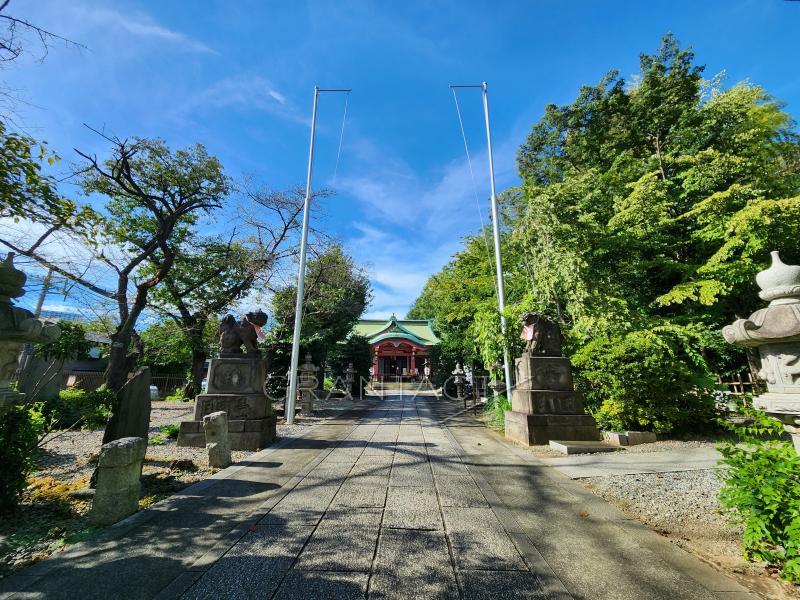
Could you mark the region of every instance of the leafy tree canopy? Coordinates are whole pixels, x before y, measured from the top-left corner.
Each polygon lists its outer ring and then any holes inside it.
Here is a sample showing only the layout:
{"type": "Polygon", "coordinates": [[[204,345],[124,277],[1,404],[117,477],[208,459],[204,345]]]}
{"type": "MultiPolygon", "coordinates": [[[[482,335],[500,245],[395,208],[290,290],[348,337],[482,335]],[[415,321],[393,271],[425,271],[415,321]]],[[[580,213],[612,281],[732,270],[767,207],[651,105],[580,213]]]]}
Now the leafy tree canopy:
{"type": "MultiPolygon", "coordinates": [[[[595,85],[581,87],[576,101],[563,106],[549,105],[518,151],[518,166],[522,184],[502,195],[504,229],[502,235],[509,338],[500,337],[490,249],[480,237],[468,238],[463,249],[444,269],[431,278],[410,314],[417,318],[434,317],[445,339],[448,352],[457,347],[463,361],[478,356],[488,365],[501,357],[504,345],[516,351],[517,318],[523,310],[534,310],[561,321],[570,354],[581,349],[582,365],[620,371],[632,356],[668,356],[677,381],[709,381],[708,373],[740,369],[747,363],[744,353],[724,343],[718,332],[725,323],[750,313],[760,304],[753,276],[767,265],[770,250],[778,249],[787,261],[800,261],[800,143],[795,124],[780,103],[759,86],[746,82],[724,88],[719,77],[706,80],[690,49],[681,47],[672,35],[665,36],[657,52],[640,56],[640,73],[629,82],[612,70],[595,85]],[[635,352],[608,352],[609,348],[635,347],[635,352]]],[[[610,397],[620,406],[635,406],[646,372],[634,383],[622,380],[610,388],[588,371],[583,380],[597,406],[610,397]]],[[[669,413],[649,414],[646,419],[664,431],[672,427],[669,413]]],[[[661,407],[678,401],[679,388],[661,397],[661,407]]]]}

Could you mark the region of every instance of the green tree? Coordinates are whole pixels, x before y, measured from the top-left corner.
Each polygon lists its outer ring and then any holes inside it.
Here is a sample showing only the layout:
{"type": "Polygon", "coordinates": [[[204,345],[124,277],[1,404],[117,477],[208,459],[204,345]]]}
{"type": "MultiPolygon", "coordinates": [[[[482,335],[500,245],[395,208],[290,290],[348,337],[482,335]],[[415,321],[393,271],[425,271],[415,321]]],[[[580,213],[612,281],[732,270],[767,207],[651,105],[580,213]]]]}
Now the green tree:
{"type": "Polygon", "coordinates": [[[210,347],[207,338],[210,322],[257,286],[261,288],[268,287],[273,277],[282,271],[285,262],[296,253],[297,246],[294,234],[299,228],[298,218],[303,206],[303,197],[297,189],[284,192],[265,190],[247,190],[248,211],[258,216],[246,219],[251,231],[250,235],[237,236],[235,231],[229,240],[192,235],[185,240],[176,254],[175,263],[161,285],[154,289],[149,302],[158,312],[172,318],[182,332],[182,338],[191,357],[187,384],[183,391],[184,397],[192,398],[199,393],[204,373],[203,369],[210,347]]]}
{"type": "MultiPolygon", "coordinates": [[[[710,386],[710,374],[741,370],[749,364],[744,352],[725,344],[718,332],[725,323],[750,313],[759,302],[753,275],[766,266],[770,250],[778,248],[788,260],[800,261],[800,145],[794,122],[765,90],[747,82],[724,88],[718,78],[707,81],[691,50],[682,47],[668,34],[655,54],[640,56],[640,74],[628,82],[612,70],[595,85],[582,87],[575,101],[563,106],[549,105],[518,152],[518,166],[522,184],[502,195],[503,223],[502,242],[510,334],[516,335],[516,319],[522,310],[535,310],[561,322],[568,354],[580,353],[579,369],[586,369],[583,381],[597,410],[609,399],[626,410],[632,420],[641,407],[650,426],[663,430],[687,424],[664,411],[657,417],[645,396],[647,386],[659,381],[658,406],[683,406],[693,385],[710,386]],[[620,377],[600,378],[597,368],[620,377]]],[[[486,360],[516,341],[499,336],[499,320],[493,315],[490,252],[480,250],[479,238],[469,238],[462,252],[429,282],[411,313],[416,317],[435,317],[447,347],[450,334],[461,338],[448,346],[464,345],[460,355],[468,361],[472,347],[486,360]]],[[[692,415],[706,415],[704,394],[699,395],[692,415]]]]}
{"type": "MultiPolygon", "coordinates": [[[[311,351],[315,364],[323,366],[338,341],[345,340],[371,300],[372,293],[368,276],[338,244],[332,244],[308,261],[307,268],[301,339],[301,345],[304,351],[311,351]]],[[[295,286],[287,286],[275,292],[272,302],[275,325],[270,331],[270,341],[268,349],[271,366],[269,370],[283,382],[289,369],[297,290],[295,286]]]]}
{"type": "MultiPolygon", "coordinates": [[[[117,392],[126,381],[128,373],[140,354],[136,342],[136,324],[147,304],[149,292],[166,277],[174,263],[178,243],[203,214],[221,206],[222,199],[229,193],[230,185],[218,160],[208,154],[202,145],[172,152],[161,140],[137,139],[131,141],[105,138],[112,143],[111,157],[104,161],[79,151],[86,162],[79,175],[85,195],[106,200],[82,207],[83,218],[63,220],[51,225],[38,239],[21,242],[6,237],[1,242],[116,306],[116,326],[110,336],[109,365],[105,374],[106,387],[117,392]],[[61,257],[53,257],[43,245],[47,240],[61,247],[61,257]],[[99,278],[89,273],[96,263],[106,268],[106,278],[99,278]],[[105,287],[104,281],[114,281],[114,286],[105,287]]],[[[119,406],[114,405],[111,420],[117,418],[119,406]]]]}

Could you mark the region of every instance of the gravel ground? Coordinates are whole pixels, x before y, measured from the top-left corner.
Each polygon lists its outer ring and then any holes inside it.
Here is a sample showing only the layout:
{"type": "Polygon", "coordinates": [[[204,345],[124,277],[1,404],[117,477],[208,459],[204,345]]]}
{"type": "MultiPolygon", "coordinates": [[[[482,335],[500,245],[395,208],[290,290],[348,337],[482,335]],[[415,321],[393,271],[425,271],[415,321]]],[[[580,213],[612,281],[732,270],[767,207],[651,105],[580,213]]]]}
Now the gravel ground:
{"type": "MultiPolygon", "coordinates": [[[[733,576],[750,589],[764,598],[779,599],[800,599],[800,586],[794,586],[778,580],[775,574],[768,571],[763,566],[745,561],[741,555],[742,528],[729,526],[719,504],[718,495],[722,484],[717,470],[698,470],[668,473],[618,475],[579,479],[587,488],[698,557],[733,576]]],[[[625,452],[656,452],[684,448],[688,449],[706,446],[714,446],[714,442],[704,440],[694,441],[667,440],[633,447],[625,452]]]]}
{"type": "MultiPolygon", "coordinates": [[[[103,429],[57,432],[45,441],[37,461],[38,468],[34,477],[51,477],[63,481],[73,481],[90,476],[101,445],[103,429]]],[[[172,424],[178,425],[181,421],[190,419],[194,411],[194,403],[152,402],[149,446],[147,452],[145,474],[148,465],[159,466],[167,465],[174,460],[191,460],[200,468],[206,463],[206,452],[204,448],[178,447],[175,440],[165,438],[159,431],[162,426],[172,424]],[[161,444],[153,443],[163,440],[161,444]]],[[[278,439],[300,435],[313,426],[350,405],[341,401],[318,401],[314,416],[308,417],[298,416],[292,426],[279,421],[277,427],[278,439]]],[[[244,459],[250,452],[234,451],[231,456],[235,463],[244,459]]],[[[193,476],[192,480],[202,479],[193,476]]]]}

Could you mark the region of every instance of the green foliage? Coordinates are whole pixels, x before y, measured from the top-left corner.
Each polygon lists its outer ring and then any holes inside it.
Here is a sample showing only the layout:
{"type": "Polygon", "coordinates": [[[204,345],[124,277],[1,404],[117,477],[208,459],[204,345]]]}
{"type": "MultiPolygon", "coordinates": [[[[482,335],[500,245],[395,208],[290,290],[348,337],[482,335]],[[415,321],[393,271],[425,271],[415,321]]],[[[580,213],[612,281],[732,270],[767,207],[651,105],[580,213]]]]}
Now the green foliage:
{"type": "Polygon", "coordinates": [[[43,404],[43,412],[48,420],[56,427],[63,428],[77,426],[92,429],[104,426],[107,422],[114,397],[114,392],[103,388],[91,391],[75,388],[67,388],[59,392],[58,396],[47,400],[43,404]]]}
{"type": "Polygon", "coordinates": [[[51,359],[62,360],[75,359],[80,360],[88,358],[89,352],[93,345],[86,337],[87,330],[81,323],[66,321],[62,321],[58,323],[60,333],[57,339],[51,342],[44,344],[35,344],[33,353],[45,359],[51,359]]]}
{"type": "Polygon", "coordinates": [[[373,358],[371,346],[367,338],[354,334],[345,340],[334,345],[328,357],[328,362],[335,377],[344,379],[347,366],[351,361],[355,370],[353,392],[355,396],[359,396],[361,381],[369,381],[373,358]]]}
{"type": "Polygon", "coordinates": [[[714,400],[710,391],[713,381],[702,358],[694,349],[697,339],[696,335],[686,327],[662,326],[592,340],[575,353],[574,360],[579,387],[584,390],[588,407],[592,410],[601,428],[615,431],[634,430],[649,430],[660,432],[695,430],[706,428],[714,418],[714,400]]]}
{"type": "Polygon", "coordinates": [[[47,149],[46,145],[37,141],[30,137],[8,131],[6,123],[0,120],[0,217],[18,219],[36,217],[48,223],[53,223],[63,219],[67,219],[74,215],[75,206],[57,193],[55,181],[41,172],[44,163],[51,165],[58,161],[59,157],[47,149]]]}
{"type": "Polygon", "coordinates": [[[179,432],[179,426],[175,424],[167,424],[160,427],[160,434],[169,439],[177,439],[179,432]]]}
{"type": "Polygon", "coordinates": [[[170,318],[149,324],[140,334],[145,349],[139,360],[139,366],[149,366],[153,373],[185,373],[191,365],[191,347],[182,327],[170,318]]]}
{"type": "MultiPolygon", "coordinates": [[[[301,345],[304,351],[310,351],[315,365],[323,364],[334,354],[337,343],[347,339],[353,327],[370,302],[372,293],[368,276],[338,244],[333,244],[308,262],[307,267],[303,322],[301,332],[301,345]]],[[[296,286],[288,286],[276,291],[272,300],[275,325],[270,331],[267,346],[271,365],[270,371],[278,385],[283,385],[289,368],[296,296],[296,286]]]]}
{"type": "Polygon", "coordinates": [[[45,419],[38,404],[14,407],[4,416],[0,418],[0,514],[8,512],[15,507],[24,488],[27,474],[31,471],[34,465],[33,461],[39,436],[43,431],[45,424],[45,419]]]}
{"type": "Polygon", "coordinates": [[[745,558],[762,560],[781,569],[783,578],[800,585],[800,460],[791,443],[784,440],[783,426],[777,421],[757,410],[742,406],[742,412],[750,421],[740,426],[728,424],[728,428],[734,432],[738,439],[718,447],[723,456],[721,463],[726,467],[721,473],[724,483],[720,493],[720,501],[733,521],[744,525],[743,551],[745,558]]]}
{"type": "Polygon", "coordinates": [[[505,395],[500,395],[495,398],[490,398],[487,402],[484,408],[484,415],[487,425],[492,428],[500,431],[504,431],[505,416],[505,412],[512,409],[510,402],[505,395]]]}
{"type": "Polygon", "coordinates": [[[779,102],[753,83],[740,83],[724,89],[718,79],[705,81],[692,53],[668,34],[655,53],[640,55],[640,73],[628,82],[612,70],[595,85],[582,86],[575,100],[563,106],[549,105],[518,152],[518,166],[522,184],[500,196],[504,228],[501,232],[509,336],[503,340],[496,305],[492,248],[482,233],[466,239],[462,249],[441,271],[430,278],[409,316],[434,319],[442,341],[440,356],[450,359],[436,374],[450,371],[455,359],[489,365],[501,357],[504,346],[512,355],[520,350],[518,316],[529,309],[561,323],[567,355],[574,355],[591,404],[604,426],[673,430],[699,426],[710,414],[710,373],[739,373],[749,368],[745,352],[725,344],[719,332],[724,325],[760,306],[753,275],[767,266],[770,250],[779,249],[787,261],[800,261],[800,141],[795,124],[779,102]]]}
{"type": "Polygon", "coordinates": [[[170,402],[182,402],[185,400],[183,392],[180,390],[175,393],[176,394],[166,396],[163,401],[170,402]]]}

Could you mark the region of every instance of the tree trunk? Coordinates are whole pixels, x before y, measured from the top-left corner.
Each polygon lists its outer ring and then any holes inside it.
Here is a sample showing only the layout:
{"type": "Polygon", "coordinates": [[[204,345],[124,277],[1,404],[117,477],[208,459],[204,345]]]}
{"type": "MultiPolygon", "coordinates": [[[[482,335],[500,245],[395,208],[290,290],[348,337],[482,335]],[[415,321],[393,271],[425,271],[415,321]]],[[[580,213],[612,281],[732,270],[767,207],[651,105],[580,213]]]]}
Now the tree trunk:
{"type": "Polygon", "coordinates": [[[207,356],[205,350],[193,348],[192,353],[192,362],[189,377],[183,392],[184,399],[194,399],[196,395],[201,394],[202,380],[205,374],[205,363],[207,356]]]}

